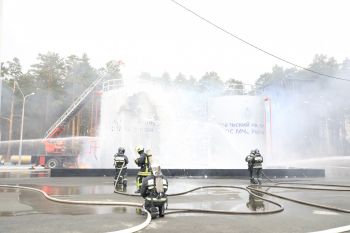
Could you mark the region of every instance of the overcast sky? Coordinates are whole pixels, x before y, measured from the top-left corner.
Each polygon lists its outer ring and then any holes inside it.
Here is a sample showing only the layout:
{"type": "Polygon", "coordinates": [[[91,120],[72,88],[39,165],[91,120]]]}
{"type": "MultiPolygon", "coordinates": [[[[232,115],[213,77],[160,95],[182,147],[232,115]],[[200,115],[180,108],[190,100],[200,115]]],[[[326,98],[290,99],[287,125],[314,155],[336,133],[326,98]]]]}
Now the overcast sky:
{"type": "MultiPolygon", "coordinates": [[[[3,0],[1,44],[3,60],[8,60],[18,56],[26,68],[35,62],[38,53],[56,52],[63,56],[87,53],[95,67],[100,67],[110,60],[121,60],[126,64],[122,71],[124,76],[134,76],[144,71],[159,76],[167,70],[173,78],[180,72],[200,78],[206,71],[216,71],[225,80],[231,78],[241,80],[245,83],[252,83],[263,73],[271,70],[274,64],[282,65],[286,68],[290,66],[264,54],[231,37],[192,15],[168,0],[3,0]]],[[[198,13],[236,35],[270,52],[303,66],[310,64],[315,54],[324,54],[335,57],[339,62],[350,56],[350,32],[349,28],[350,18],[350,1],[344,0],[258,0],[254,1],[250,0],[235,1],[231,0],[177,0],[198,13]]]]}

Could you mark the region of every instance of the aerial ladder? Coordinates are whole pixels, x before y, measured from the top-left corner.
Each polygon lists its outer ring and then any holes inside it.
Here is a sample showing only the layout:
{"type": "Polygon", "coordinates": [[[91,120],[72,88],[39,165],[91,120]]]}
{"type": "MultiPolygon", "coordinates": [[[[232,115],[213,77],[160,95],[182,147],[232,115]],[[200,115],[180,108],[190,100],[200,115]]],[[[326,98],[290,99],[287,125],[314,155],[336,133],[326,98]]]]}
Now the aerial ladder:
{"type": "Polygon", "coordinates": [[[66,125],[82,108],[87,101],[90,95],[100,82],[104,79],[105,75],[103,74],[99,74],[99,77],[77,98],[75,100],[61,116],[46,132],[44,138],[43,142],[45,145],[45,155],[39,156],[38,164],[45,165],[50,168],[59,167],[65,162],[75,162],[76,158],[73,156],[65,154],[65,146],[63,141],[51,140],[49,139],[57,138],[61,133],[64,129],[66,125]]]}

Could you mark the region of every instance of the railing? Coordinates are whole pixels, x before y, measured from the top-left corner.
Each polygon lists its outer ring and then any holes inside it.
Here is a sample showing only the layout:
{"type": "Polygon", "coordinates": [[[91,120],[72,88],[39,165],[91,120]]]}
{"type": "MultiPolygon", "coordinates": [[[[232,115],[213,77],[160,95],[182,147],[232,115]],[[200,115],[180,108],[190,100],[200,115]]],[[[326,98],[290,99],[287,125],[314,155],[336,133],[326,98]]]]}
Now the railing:
{"type": "Polygon", "coordinates": [[[110,79],[112,80],[107,80],[104,82],[103,83],[103,91],[105,92],[116,89],[120,88],[124,86],[123,80],[121,79],[110,79]]]}

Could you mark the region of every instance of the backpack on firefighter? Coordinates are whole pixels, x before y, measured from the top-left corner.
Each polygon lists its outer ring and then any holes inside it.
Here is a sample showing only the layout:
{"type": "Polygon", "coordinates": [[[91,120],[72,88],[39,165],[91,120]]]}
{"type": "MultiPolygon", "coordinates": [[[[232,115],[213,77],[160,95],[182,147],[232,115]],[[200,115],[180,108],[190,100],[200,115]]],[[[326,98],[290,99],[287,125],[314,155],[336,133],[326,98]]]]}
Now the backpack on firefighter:
{"type": "Polygon", "coordinates": [[[148,210],[151,214],[152,219],[156,218],[157,216],[164,217],[165,211],[167,207],[167,201],[168,201],[166,193],[168,188],[168,182],[166,178],[162,175],[161,171],[160,166],[153,166],[152,169],[152,174],[144,179],[143,179],[141,187],[141,196],[145,198],[145,202],[144,206],[146,210],[148,210]]]}
{"type": "Polygon", "coordinates": [[[144,148],[141,146],[137,146],[136,149],[136,151],[139,155],[140,156],[136,159],[135,160],[136,165],[141,168],[137,174],[136,181],[136,187],[137,189],[135,193],[139,193],[141,188],[142,180],[146,177],[152,174],[151,171],[152,171],[151,166],[152,159],[152,155],[150,150],[148,150],[145,152],[144,153],[144,148]]]}

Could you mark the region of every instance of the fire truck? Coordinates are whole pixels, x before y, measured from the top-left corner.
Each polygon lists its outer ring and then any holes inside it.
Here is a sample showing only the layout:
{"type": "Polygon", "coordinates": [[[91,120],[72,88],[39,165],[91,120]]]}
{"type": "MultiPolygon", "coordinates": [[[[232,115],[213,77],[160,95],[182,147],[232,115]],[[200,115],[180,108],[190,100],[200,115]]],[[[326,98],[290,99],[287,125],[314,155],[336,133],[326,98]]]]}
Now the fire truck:
{"type": "Polygon", "coordinates": [[[62,115],[49,129],[46,133],[42,141],[44,145],[45,149],[43,153],[38,156],[32,156],[31,161],[32,164],[41,165],[50,168],[62,167],[69,166],[76,166],[79,153],[79,141],[72,139],[69,143],[63,138],[58,138],[66,126],[70,121],[82,108],[87,101],[89,96],[90,96],[97,86],[104,78],[105,76],[100,74],[98,78],[82,93],[62,115]]]}

